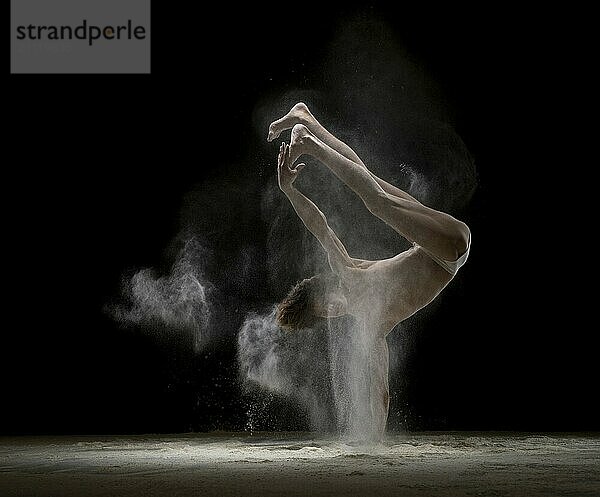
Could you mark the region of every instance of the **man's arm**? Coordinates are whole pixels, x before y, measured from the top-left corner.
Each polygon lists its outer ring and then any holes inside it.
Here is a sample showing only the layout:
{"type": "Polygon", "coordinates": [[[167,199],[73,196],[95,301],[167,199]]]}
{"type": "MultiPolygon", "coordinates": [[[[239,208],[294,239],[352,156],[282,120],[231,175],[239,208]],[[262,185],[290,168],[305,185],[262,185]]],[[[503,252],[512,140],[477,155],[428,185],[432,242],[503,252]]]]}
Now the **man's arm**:
{"type": "Polygon", "coordinates": [[[299,164],[295,169],[291,169],[289,163],[289,146],[282,144],[280,150],[278,160],[278,179],[280,188],[287,196],[297,214],[311,233],[316,237],[327,253],[330,266],[333,271],[339,273],[344,267],[355,267],[344,246],[335,233],[329,226],[325,216],[312,201],[295,188],[293,184],[304,164],[299,164]]]}
{"type": "Polygon", "coordinates": [[[338,273],[345,267],[354,267],[353,261],[346,249],[335,233],[328,224],[325,216],[312,201],[294,187],[290,185],[284,192],[290,201],[294,209],[309,231],[316,237],[327,253],[330,266],[333,271],[338,273]]]}

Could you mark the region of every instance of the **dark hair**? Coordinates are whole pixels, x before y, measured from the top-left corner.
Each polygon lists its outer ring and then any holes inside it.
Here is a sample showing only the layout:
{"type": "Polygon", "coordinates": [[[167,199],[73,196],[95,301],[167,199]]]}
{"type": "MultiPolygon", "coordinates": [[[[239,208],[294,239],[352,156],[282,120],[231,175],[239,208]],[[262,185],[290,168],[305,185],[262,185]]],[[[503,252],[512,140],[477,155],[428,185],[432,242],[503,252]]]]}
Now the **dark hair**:
{"type": "Polygon", "coordinates": [[[320,274],[301,281],[295,285],[277,307],[276,318],[279,326],[291,330],[297,330],[313,326],[321,319],[314,311],[315,302],[331,289],[339,286],[339,280],[337,276],[332,273],[320,274]]]}

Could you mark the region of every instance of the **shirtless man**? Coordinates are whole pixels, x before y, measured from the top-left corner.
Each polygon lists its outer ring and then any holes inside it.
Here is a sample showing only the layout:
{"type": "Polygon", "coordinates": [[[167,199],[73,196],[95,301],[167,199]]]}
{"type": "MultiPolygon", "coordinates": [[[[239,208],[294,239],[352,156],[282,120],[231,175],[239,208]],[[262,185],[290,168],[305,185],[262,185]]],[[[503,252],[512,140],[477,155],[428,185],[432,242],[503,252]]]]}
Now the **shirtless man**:
{"type": "Polygon", "coordinates": [[[370,358],[370,394],[371,412],[377,438],[385,432],[389,405],[388,378],[389,356],[386,337],[395,326],[428,304],[445,288],[468,257],[470,246],[470,231],[467,225],[447,214],[427,207],[405,192],[374,175],[351,148],[326,130],[303,103],[298,103],[283,117],[270,125],[268,141],[274,140],[285,130],[292,129],[290,145],[281,144],[278,160],[278,179],[280,187],[307,228],[318,240],[326,252],[332,273],[317,275],[296,284],[277,308],[277,323],[285,329],[294,330],[310,327],[319,318],[331,318],[349,314],[362,323],[370,358]],[[369,211],[411,242],[413,247],[391,258],[373,261],[353,258],[328,224],[327,219],[314,203],[293,186],[304,164],[294,164],[301,155],[309,155],[320,161],[359,196],[369,211]]]}

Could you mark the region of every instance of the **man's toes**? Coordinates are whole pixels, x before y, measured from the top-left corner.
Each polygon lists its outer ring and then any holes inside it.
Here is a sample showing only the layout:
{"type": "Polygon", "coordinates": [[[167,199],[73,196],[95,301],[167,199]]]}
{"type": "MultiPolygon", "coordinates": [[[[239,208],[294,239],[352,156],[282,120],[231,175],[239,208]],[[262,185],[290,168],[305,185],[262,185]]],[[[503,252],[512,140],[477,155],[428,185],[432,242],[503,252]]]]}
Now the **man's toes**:
{"type": "Polygon", "coordinates": [[[280,133],[276,132],[272,124],[269,128],[268,134],[267,141],[270,142],[278,137],[280,133]]]}

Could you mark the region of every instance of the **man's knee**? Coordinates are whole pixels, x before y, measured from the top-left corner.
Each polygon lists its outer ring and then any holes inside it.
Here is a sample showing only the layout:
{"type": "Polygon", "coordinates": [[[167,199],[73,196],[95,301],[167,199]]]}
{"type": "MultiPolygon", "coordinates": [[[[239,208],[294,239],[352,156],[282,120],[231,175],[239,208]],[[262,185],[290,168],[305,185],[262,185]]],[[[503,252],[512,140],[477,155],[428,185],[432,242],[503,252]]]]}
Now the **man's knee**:
{"type": "Polygon", "coordinates": [[[465,223],[458,221],[456,227],[454,236],[452,237],[454,246],[458,257],[462,256],[467,250],[469,246],[470,240],[470,231],[468,227],[465,223]]]}

